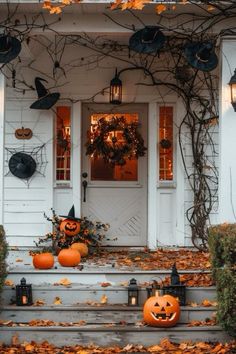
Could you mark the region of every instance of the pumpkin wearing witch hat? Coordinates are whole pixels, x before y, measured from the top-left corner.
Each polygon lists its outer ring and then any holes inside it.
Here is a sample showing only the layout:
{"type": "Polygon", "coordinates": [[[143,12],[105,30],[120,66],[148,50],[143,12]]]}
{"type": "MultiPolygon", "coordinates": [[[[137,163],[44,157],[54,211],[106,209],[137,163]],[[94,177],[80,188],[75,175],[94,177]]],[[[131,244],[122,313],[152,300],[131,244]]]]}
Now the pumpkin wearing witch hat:
{"type": "Polygon", "coordinates": [[[35,101],[30,107],[31,109],[46,110],[50,109],[58,100],[60,97],[60,93],[50,93],[44,86],[41,81],[43,81],[47,82],[47,81],[41,78],[37,77],[35,79],[35,84],[38,95],[38,100],[35,101]]]}
{"type": "Polygon", "coordinates": [[[8,63],[14,59],[18,56],[21,50],[21,43],[17,38],[13,37],[8,34],[9,35],[0,35],[0,63],[6,64],[7,63],[8,63]]]}
{"type": "Polygon", "coordinates": [[[69,212],[67,216],[65,216],[59,215],[64,218],[65,218],[60,224],[60,231],[64,232],[67,236],[74,236],[78,234],[80,230],[80,219],[75,217],[75,212],[74,205],[73,205],[69,212]]]}

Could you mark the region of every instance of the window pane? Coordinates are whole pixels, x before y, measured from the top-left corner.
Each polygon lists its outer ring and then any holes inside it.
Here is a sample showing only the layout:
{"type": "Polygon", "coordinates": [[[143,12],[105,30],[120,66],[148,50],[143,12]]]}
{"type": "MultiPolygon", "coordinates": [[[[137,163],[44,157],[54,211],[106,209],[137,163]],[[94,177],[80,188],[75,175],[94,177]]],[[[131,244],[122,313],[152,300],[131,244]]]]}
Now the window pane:
{"type": "MultiPolygon", "coordinates": [[[[104,161],[102,157],[92,156],[90,157],[91,173],[91,180],[96,181],[138,181],[138,161],[136,157],[134,157],[131,159],[125,158],[125,165],[114,165],[111,163],[104,161]]],[[[93,114],[91,117],[91,131],[96,128],[96,124],[100,118],[104,118],[109,121],[114,117],[121,118],[119,117],[124,117],[127,123],[138,122],[138,114],[129,114],[93,114]]],[[[108,133],[107,142],[112,142],[112,138],[116,138],[116,143],[120,146],[125,143],[122,131],[115,130],[108,133]]]]}
{"type": "Polygon", "coordinates": [[[173,180],[173,107],[168,107],[164,106],[160,107],[159,114],[160,119],[159,122],[159,179],[162,181],[169,181],[173,180]]]}
{"type": "Polygon", "coordinates": [[[66,106],[57,106],[56,127],[56,181],[70,181],[71,175],[70,177],[71,143],[71,116],[70,107],[66,106]]]}

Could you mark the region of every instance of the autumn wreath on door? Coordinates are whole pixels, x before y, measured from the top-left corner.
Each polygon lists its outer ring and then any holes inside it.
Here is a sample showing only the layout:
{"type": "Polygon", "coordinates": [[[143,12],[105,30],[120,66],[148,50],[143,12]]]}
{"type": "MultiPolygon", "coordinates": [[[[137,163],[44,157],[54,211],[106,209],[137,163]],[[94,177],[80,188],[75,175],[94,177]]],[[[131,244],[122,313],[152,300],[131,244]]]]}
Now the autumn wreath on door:
{"type": "Polygon", "coordinates": [[[126,164],[126,160],[144,156],[147,149],[144,145],[144,140],[138,130],[139,124],[138,122],[130,122],[129,124],[123,116],[119,117],[112,116],[109,120],[104,117],[100,118],[96,123],[91,125],[91,129],[88,133],[88,139],[86,143],[86,155],[97,157],[102,157],[105,162],[121,166],[126,164]]]}

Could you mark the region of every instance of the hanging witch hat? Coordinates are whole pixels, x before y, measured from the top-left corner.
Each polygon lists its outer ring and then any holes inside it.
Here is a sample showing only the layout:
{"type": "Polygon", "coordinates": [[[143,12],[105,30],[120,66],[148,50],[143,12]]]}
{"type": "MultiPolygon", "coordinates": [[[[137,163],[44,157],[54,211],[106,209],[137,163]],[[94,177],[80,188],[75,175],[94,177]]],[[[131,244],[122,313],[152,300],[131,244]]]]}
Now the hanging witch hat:
{"type": "Polygon", "coordinates": [[[10,157],[9,164],[9,169],[14,176],[23,179],[28,179],[33,176],[36,170],[36,163],[32,156],[28,154],[22,152],[18,152],[14,154],[10,157]]]}
{"type": "Polygon", "coordinates": [[[75,215],[75,210],[74,205],[73,205],[70,210],[67,216],[63,215],[61,215],[59,216],[67,219],[79,221],[80,219],[81,218],[76,218],[75,215]]]}
{"type": "Polygon", "coordinates": [[[19,54],[21,50],[21,42],[16,38],[9,35],[1,35],[0,38],[0,63],[4,63],[5,64],[11,61],[16,58],[19,54]]]}
{"type": "Polygon", "coordinates": [[[165,42],[165,38],[164,34],[160,31],[159,27],[155,26],[147,26],[142,29],[136,32],[130,37],[129,42],[129,48],[135,52],[147,54],[156,53],[162,48],[165,42]]]}
{"type": "Polygon", "coordinates": [[[49,93],[49,92],[44,86],[41,82],[42,81],[48,82],[47,81],[41,78],[37,77],[35,79],[35,84],[38,95],[38,100],[33,103],[30,107],[32,109],[47,110],[51,108],[58,100],[60,97],[60,93],[49,93]]]}
{"type": "Polygon", "coordinates": [[[185,45],[184,49],[184,53],[187,60],[190,65],[195,68],[202,71],[208,72],[216,68],[218,61],[217,55],[215,54],[214,49],[213,43],[209,41],[205,42],[201,42],[189,43],[185,45]]]}

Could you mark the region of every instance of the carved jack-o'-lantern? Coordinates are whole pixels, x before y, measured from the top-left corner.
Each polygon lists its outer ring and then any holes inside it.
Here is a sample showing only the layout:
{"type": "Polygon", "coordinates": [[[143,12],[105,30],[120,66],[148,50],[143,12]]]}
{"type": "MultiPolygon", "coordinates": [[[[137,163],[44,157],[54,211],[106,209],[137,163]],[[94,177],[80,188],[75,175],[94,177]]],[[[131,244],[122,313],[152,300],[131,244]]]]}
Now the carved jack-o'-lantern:
{"type": "Polygon", "coordinates": [[[60,224],[60,231],[64,232],[67,236],[74,236],[78,234],[80,230],[80,222],[79,222],[76,220],[68,219],[64,219],[60,224]]]}
{"type": "Polygon", "coordinates": [[[15,133],[15,137],[18,139],[31,139],[33,135],[33,133],[31,129],[30,128],[26,128],[22,127],[23,128],[16,129],[15,133]]]}
{"type": "Polygon", "coordinates": [[[159,295],[151,297],[145,302],[143,310],[144,321],[148,324],[152,326],[161,327],[171,327],[175,325],[178,321],[180,316],[180,306],[178,302],[174,297],[170,295],[166,295],[162,296],[159,295]]]}

